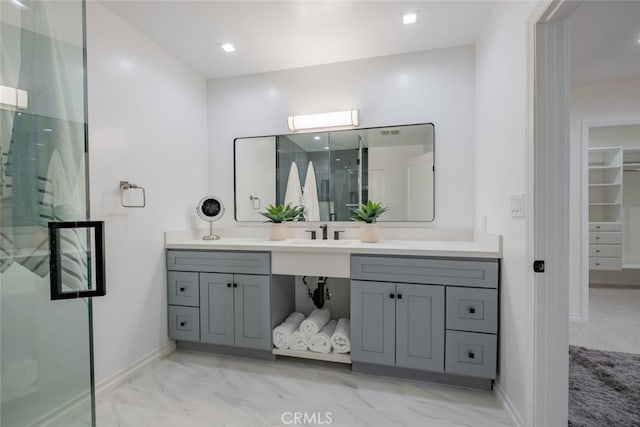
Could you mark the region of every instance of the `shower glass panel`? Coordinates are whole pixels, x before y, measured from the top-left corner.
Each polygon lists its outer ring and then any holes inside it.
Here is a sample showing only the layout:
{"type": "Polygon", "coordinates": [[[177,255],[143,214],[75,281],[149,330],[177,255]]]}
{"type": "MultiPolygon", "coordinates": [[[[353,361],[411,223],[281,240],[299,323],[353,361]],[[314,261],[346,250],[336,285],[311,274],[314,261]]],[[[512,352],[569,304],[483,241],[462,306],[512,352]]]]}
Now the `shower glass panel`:
{"type": "Polygon", "coordinates": [[[65,229],[58,233],[60,252],[55,283],[65,294],[65,299],[51,300],[49,223],[88,220],[86,147],[84,2],[78,0],[60,1],[11,0],[0,2],[0,229],[0,389],[1,393],[0,426],[7,427],[41,425],[95,425],[93,384],[91,299],[77,297],[90,289],[91,277],[95,275],[95,258],[90,255],[95,245],[90,229],[65,229]]]}

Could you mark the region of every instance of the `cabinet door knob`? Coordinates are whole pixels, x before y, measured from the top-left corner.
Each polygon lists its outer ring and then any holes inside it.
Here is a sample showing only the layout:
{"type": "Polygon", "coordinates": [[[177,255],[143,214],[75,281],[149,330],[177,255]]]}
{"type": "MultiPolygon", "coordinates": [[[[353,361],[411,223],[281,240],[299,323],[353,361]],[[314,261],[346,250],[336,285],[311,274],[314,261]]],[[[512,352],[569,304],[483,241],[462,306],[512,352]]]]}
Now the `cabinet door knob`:
{"type": "Polygon", "coordinates": [[[397,299],[402,299],[402,294],[398,293],[397,295],[397,299]]]}
{"type": "Polygon", "coordinates": [[[390,293],[389,296],[390,299],[394,299],[395,298],[395,294],[394,293],[390,293]]]}
{"type": "Polygon", "coordinates": [[[181,321],[180,323],[180,327],[184,327],[186,324],[186,322],[185,321],[181,321]]]}
{"type": "Polygon", "coordinates": [[[236,288],[238,287],[238,284],[237,283],[233,283],[233,287],[236,288]]]}
{"type": "Polygon", "coordinates": [[[598,225],[597,227],[596,225],[596,229],[600,229],[602,227],[598,225]]]}
{"type": "Polygon", "coordinates": [[[475,314],[476,311],[474,307],[469,307],[468,311],[469,311],[470,314],[475,314]]]}
{"type": "Polygon", "coordinates": [[[599,253],[600,253],[600,250],[598,249],[594,252],[599,253]]]}
{"type": "Polygon", "coordinates": [[[179,290],[181,292],[183,292],[187,289],[184,287],[180,287],[179,290]]]}
{"type": "Polygon", "coordinates": [[[596,262],[595,265],[598,266],[601,264],[598,262],[596,262]]]}
{"type": "Polygon", "coordinates": [[[598,236],[596,236],[596,240],[600,240],[600,237],[598,236]]]}
{"type": "Polygon", "coordinates": [[[230,288],[232,287],[232,284],[231,283],[227,283],[227,287],[230,288]]]}
{"type": "Polygon", "coordinates": [[[468,352],[468,358],[470,359],[474,359],[475,357],[475,356],[474,352],[468,352]]]}

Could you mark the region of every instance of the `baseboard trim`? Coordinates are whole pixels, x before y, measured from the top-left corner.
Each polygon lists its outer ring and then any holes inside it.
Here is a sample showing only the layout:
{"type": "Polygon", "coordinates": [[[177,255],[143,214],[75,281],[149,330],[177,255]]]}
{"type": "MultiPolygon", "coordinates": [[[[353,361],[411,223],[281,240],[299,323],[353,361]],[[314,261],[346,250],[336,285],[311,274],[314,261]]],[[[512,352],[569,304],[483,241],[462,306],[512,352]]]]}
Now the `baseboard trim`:
{"type": "Polygon", "coordinates": [[[499,401],[501,401],[507,411],[511,417],[513,421],[517,427],[523,427],[524,423],[522,418],[519,412],[517,411],[507,395],[503,391],[498,380],[494,384],[494,390],[495,394],[499,401]]]}
{"type": "Polygon", "coordinates": [[[114,389],[142,371],[145,368],[154,362],[161,359],[171,353],[176,349],[176,342],[172,340],[137,360],[126,368],[105,379],[96,385],[96,398],[114,389]]]}

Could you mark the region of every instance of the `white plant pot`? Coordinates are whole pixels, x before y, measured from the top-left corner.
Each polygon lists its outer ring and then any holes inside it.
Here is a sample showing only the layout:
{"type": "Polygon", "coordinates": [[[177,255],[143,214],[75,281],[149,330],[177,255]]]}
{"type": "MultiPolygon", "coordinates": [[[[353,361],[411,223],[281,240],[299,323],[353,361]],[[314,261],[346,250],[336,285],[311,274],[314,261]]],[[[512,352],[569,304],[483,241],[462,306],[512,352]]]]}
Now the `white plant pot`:
{"type": "Polygon", "coordinates": [[[281,241],[286,239],[287,237],[287,228],[285,224],[281,223],[273,223],[270,228],[269,233],[270,240],[275,241],[281,241]]]}
{"type": "Polygon", "coordinates": [[[368,243],[374,243],[378,242],[379,238],[379,232],[377,223],[365,223],[360,226],[360,238],[361,242],[368,243]]]}

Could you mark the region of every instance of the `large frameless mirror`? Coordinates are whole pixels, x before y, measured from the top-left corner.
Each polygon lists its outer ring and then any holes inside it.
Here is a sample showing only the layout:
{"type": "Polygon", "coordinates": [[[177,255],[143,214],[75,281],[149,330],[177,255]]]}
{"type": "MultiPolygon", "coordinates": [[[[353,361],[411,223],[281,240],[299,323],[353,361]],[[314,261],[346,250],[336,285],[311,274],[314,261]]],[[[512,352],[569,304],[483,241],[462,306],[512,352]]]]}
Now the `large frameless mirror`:
{"type": "Polygon", "coordinates": [[[389,208],[378,221],[434,221],[434,125],[429,123],[336,131],[305,133],[249,138],[236,138],[235,143],[235,217],[237,221],[262,221],[263,217],[258,214],[271,204],[304,205],[306,221],[349,221],[353,208],[369,200],[381,203],[389,208]]]}

